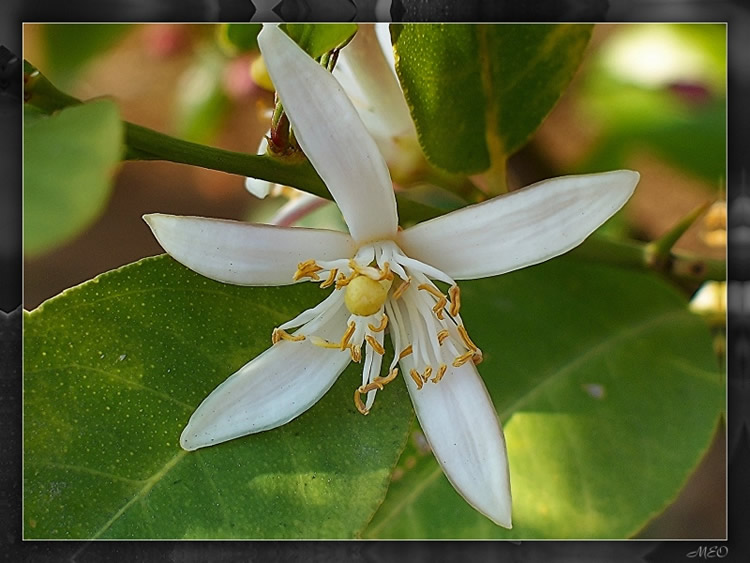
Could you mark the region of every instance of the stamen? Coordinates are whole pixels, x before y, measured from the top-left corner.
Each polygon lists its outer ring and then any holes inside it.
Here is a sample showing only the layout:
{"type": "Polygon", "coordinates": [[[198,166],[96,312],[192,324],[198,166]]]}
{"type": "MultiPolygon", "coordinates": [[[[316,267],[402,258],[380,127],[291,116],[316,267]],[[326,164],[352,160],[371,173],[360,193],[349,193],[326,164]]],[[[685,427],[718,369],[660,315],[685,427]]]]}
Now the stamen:
{"type": "Polygon", "coordinates": [[[349,346],[350,354],[352,359],[355,363],[359,363],[361,360],[361,348],[351,345],[349,346]]]}
{"type": "Polygon", "coordinates": [[[349,344],[349,341],[354,333],[356,326],[352,320],[348,325],[347,329],[343,335],[339,345],[341,350],[346,349],[349,344]]]}
{"type": "Polygon", "coordinates": [[[472,357],[472,362],[473,360],[474,365],[479,365],[483,360],[483,355],[481,351],[482,350],[477,350],[472,357]]]}
{"type": "Polygon", "coordinates": [[[473,358],[475,352],[471,350],[455,358],[452,364],[455,367],[459,367],[461,366],[473,358]]]}
{"type": "Polygon", "coordinates": [[[461,304],[460,297],[460,288],[456,285],[452,285],[449,290],[450,302],[451,300],[450,309],[450,315],[454,317],[458,315],[460,308],[461,304]]]}
{"type": "Polygon", "coordinates": [[[390,262],[385,262],[383,265],[380,276],[376,281],[390,280],[391,282],[394,278],[394,274],[390,271],[390,262]]]}
{"type": "Polygon", "coordinates": [[[339,343],[331,342],[315,335],[311,335],[308,340],[313,344],[320,347],[330,349],[340,349],[339,343]]]}
{"type": "Polygon", "coordinates": [[[281,339],[295,342],[306,340],[304,335],[291,335],[284,330],[279,328],[275,328],[272,334],[272,343],[274,344],[278,343],[281,339]]]}
{"type": "Polygon", "coordinates": [[[309,277],[312,281],[319,281],[320,277],[316,274],[323,269],[321,266],[316,263],[314,259],[311,259],[304,262],[298,263],[298,268],[293,277],[293,281],[297,281],[305,277],[309,277]]]}
{"type": "Polygon", "coordinates": [[[423,382],[427,382],[429,379],[432,373],[432,368],[431,366],[427,366],[424,372],[421,376],[423,382]]]}
{"type": "Polygon", "coordinates": [[[431,381],[434,383],[438,383],[443,377],[446,372],[447,368],[447,364],[441,364],[435,376],[431,381]]]}
{"type": "Polygon", "coordinates": [[[371,266],[361,266],[353,259],[349,261],[349,265],[353,272],[357,274],[366,276],[376,281],[379,281],[386,278],[381,276],[383,273],[378,269],[371,266]]]}
{"type": "Polygon", "coordinates": [[[360,388],[355,389],[354,396],[354,402],[357,409],[363,416],[369,414],[369,409],[367,409],[361,399],[360,394],[360,388]]]}
{"type": "Polygon", "coordinates": [[[411,276],[406,279],[407,280],[402,282],[399,286],[394,292],[392,296],[393,299],[396,300],[400,298],[409,286],[411,282],[411,276]]]}
{"type": "Polygon", "coordinates": [[[358,274],[357,272],[353,272],[348,276],[342,273],[339,273],[338,278],[335,283],[335,288],[340,289],[348,285],[358,274]]]}
{"type": "Polygon", "coordinates": [[[398,374],[398,368],[394,368],[385,378],[377,376],[373,381],[366,385],[360,386],[357,391],[362,394],[367,393],[376,389],[383,390],[384,386],[392,381],[398,374]]]}
{"type": "Polygon", "coordinates": [[[404,358],[413,353],[413,348],[411,344],[410,344],[400,352],[399,356],[399,360],[403,359],[404,358]]]}
{"type": "Polygon", "coordinates": [[[463,325],[457,325],[457,329],[463,341],[469,349],[476,353],[479,349],[473,342],[469,337],[467,331],[463,325]]]}
{"type": "Polygon", "coordinates": [[[449,337],[449,333],[447,329],[443,329],[437,333],[437,336],[439,345],[442,345],[445,340],[449,337]]]}
{"type": "Polygon", "coordinates": [[[372,336],[368,334],[364,337],[370,345],[378,354],[383,355],[386,353],[382,345],[372,336]]]}
{"type": "Polygon", "coordinates": [[[368,328],[373,332],[382,332],[387,327],[388,323],[388,318],[386,314],[383,314],[381,321],[379,326],[375,327],[371,324],[368,323],[368,328]]]}
{"type": "Polygon", "coordinates": [[[420,376],[416,369],[411,369],[410,371],[410,375],[415,382],[418,390],[422,388],[423,384],[422,378],[420,376]]]}
{"type": "Polygon", "coordinates": [[[319,287],[323,289],[329,287],[334,284],[338,270],[336,269],[332,269],[329,273],[329,275],[327,279],[322,283],[321,283],[319,287]]]}
{"type": "Polygon", "coordinates": [[[437,303],[435,305],[432,309],[435,314],[439,320],[443,320],[443,310],[448,302],[447,298],[435,287],[430,284],[420,284],[417,288],[426,291],[438,299],[437,303]]]}

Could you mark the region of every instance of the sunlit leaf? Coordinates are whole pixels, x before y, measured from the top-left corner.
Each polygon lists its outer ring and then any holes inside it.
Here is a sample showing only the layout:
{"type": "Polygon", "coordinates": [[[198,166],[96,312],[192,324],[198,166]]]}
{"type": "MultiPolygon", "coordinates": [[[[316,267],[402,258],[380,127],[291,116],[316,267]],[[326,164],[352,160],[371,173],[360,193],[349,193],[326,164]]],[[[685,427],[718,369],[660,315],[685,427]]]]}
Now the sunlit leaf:
{"type": "Polygon", "coordinates": [[[513,530],[501,529],[469,507],[452,488],[429,452],[414,441],[402,458],[385,501],[364,537],[401,538],[624,538],[633,535],[674,498],[707,449],[724,404],[724,385],[705,322],[687,311],[685,300],[657,277],[604,266],[580,264],[569,259],[562,259],[497,278],[462,283],[462,317],[484,353],[485,361],[479,366],[505,427],[510,466],[513,501],[513,530]]]}
{"type": "Polygon", "coordinates": [[[329,51],[346,43],[353,35],[357,29],[357,24],[300,24],[288,23],[282,25],[282,29],[299,45],[312,57],[316,58],[329,51]]]}
{"type": "Polygon", "coordinates": [[[33,255],[62,244],[80,233],[94,221],[103,210],[111,192],[113,175],[122,153],[123,129],[117,106],[110,100],[100,100],[69,108],[50,116],[44,116],[32,108],[25,112],[24,139],[24,245],[26,254],[33,255]]]}
{"type": "Polygon", "coordinates": [[[396,30],[397,71],[414,119],[424,151],[433,164],[452,172],[477,173],[492,167],[501,170],[507,157],[522,146],[552,108],[572,77],[581,60],[591,32],[591,25],[424,25],[410,24],[396,30]]]}
{"type": "Polygon", "coordinates": [[[311,283],[284,288],[242,288],[209,281],[164,256],[145,260],[100,276],[49,301],[25,316],[24,437],[24,525],[26,538],[285,538],[350,537],[361,531],[384,497],[390,474],[402,449],[413,414],[403,383],[395,382],[379,394],[375,409],[365,418],[356,411],[352,396],[361,379],[359,365],[352,365],[318,404],[294,421],[278,429],[188,453],[180,449],[177,438],[192,412],[206,395],[235,370],[270,345],[271,329],[322,299],[324,292],[311,283]]]}

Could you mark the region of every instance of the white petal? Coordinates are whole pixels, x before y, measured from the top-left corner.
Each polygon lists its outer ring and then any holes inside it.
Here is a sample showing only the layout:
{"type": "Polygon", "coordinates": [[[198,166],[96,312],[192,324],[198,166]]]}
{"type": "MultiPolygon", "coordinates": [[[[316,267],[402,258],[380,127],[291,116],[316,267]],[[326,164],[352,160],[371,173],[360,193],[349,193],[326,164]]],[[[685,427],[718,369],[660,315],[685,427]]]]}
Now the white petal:
{"type": "Polygon", "coordinates": [[[638,172],[619,170],[605,173],[562,177],[546,180],[476,205],[472,205],[417,225],[399,234],[399,244],[408,255],[436,267],[455,279],[471,279],[497,275],[545,261],[574,248],[624,205],[632,194],[639,179],[638,172]]]}
{"type": "MultiPolygon", "coordinates": [[[[250,177],[245,178],[245,187],[250,193],[260,199],[263,199],[268,196],[274,184],[266,180],[250,177]]],[[[257,152],[258,155],[265,155],[268,147],[268,142],[265,134],[259,145],[257,152]]]]}
{"type": "Polygon", "coordinates": [[[338,204],[354,239],[361,242],[390,237],[397,231],[397,219],[395,198],[387,166],[375,143],[366,130],[354,108],[336,79],[306,54],[283,32],[275,26],[265,26],[258,36],[258,43],[268,70],[286,111],[300,145],[338,204]]]}
{"type": "MultiPolygon", "coordinates": [[[[315,346],[307,340],[299,342],[281,340],[240,369],[221,384],[203,401],[191,417],[180,438],[182,449],[192,450],[216,444],[249,434],[271,429],[285,424],[301,414],[316,403],[329,389],[351,360],[349,352],[315,346]]],[[[338,340],[346,327],[346,319],[349,313],[341,306],[339,312],[324,326],[317,329],[316,334],[322,338],[338,340]]]]}
{"type": "Polygon", "coordinates": [[[319,229],[293,228],[244,223],[237,221],[155,214],[144,216],[161,246],[175,259],[192,270],[217,281],[240,285],[282,285],[291,284],[299,263],[309,259],[330,260],[354,256],[355,249],[351,237],[344,233],[319,229]]]}
{"type": "Polygon", "coordinates": [[[448,369],[441,381],[436,384],[428,381],[419,390],[407,372],[414,366],[409,356],[401,361],[405,380],[421,426],[437,460],[452,485],[470,505],[497,524],[506,528],[511,528],[511,497],[508,464],[504,436],[494,407],[486,389],[473,363],[469,362],[456,369],[448,363],[448,369]]]}

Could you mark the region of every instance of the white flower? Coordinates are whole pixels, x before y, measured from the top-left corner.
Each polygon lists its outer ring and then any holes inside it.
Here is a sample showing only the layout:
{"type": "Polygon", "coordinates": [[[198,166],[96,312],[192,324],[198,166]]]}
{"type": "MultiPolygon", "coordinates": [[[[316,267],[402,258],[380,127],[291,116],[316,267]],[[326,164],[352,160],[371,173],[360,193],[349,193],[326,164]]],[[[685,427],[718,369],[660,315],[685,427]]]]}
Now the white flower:
{"type": "Polygon", "coordinates": [[[420,423],[435,456],[455,489],[475,508],[501,526],[511,527],[511,496],[504,438],[493,404],[476,369],[482,353],[469,337],[460,314],[460,294],[455,280],[493,276],[547,260],[576,246],[626,202],[638,181],[637,172],[621,171],[549,180],[399,231],[395,200],[386,164],[338,82],[277,28],[266,26],[257,39],[302,148],[328,187],[349,226],[350,233],[156,214],[145,217],[161,245],[178,261],[197,272],[221,282],[243,285],[282,285],[309,280],[331,289],[327,299],[274,330],[272,346],[222,383],[199,406],[181,435],[181,447],[192,450],[279,426],[299,416],[321,398],[351,361],[362,362],[362,383],[356,388],[355,402],[362,413],[370,412],[377,391],[400,374],[406,383],[420,423]],[[386,370],[381,369],[386,331],[390,334],[395,357],[386,370]],[[433,281],[445,283],[449,288],[446,297],[433,281]]]}

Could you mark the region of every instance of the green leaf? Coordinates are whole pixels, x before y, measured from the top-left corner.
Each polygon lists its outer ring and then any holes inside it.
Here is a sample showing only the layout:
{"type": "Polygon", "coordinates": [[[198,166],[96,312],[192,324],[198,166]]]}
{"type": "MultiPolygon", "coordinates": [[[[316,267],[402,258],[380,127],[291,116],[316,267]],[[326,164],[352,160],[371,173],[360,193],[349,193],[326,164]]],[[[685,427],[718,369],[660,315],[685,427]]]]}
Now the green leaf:
{"type": "Polygon", "coordinates": [[[451,487],[431,455],[413,444],[404,453],[385,501],[364,536],[385,538],[629,538],[673,500],[707,448],[725,402],[724,387],[705,322],[687,311],[685,300],[656,276],[562,258],[539,266],[492,279],[462,283],[462,317],[486,360],[478,366],[504,424],[510,465],[513,502],[513,530],[499,528],[468,506],[451,487]]]}
{"type": "Polygon", "coordinates": [[[365,418],[355,410],[352,395],[361,380],[361,365],[352,364],[318,405],[281,428],[189,453],[179,448],[178,435],[201,400],[231,373],[269,346],[272,328],[320,301],[325,293],[311,283],[282,288],[245,288],[217,283],[193,273],[165,256],[144,260],[103,275],[48,301],[25,317],[24,438],[24,525],[26,538],[279,538],[352,537],[364,527],[384,496],[390,474],[402,450],[413,415],[404,384],[395,382],[380,393],[373,411],[365,418]]]}
{"type": "Polygon", "coordinates": [[[341,46],[347,43],[357,30],[357,24],[297,24],[287,23],[281,25],[281,28],[303,49],[312,57],[316,58],[333,49],[341,46]]]}
{"type": "Polygon", "coordinates": [[[87,228],[103,211],[112,189],[112,179],[123,149],[123,127],[116,104],[109,100],[100,100],[68,108],[50,116],[41,116],[35,109],[25,112],[24,137],[24,231],[25,253],[34,255],[66,242],[87,228]]]}
{"type": "Polygon", "coordinates": [[[478,173],[491,168],[504,176],[505,159],[526,142],[552,108],[571,79],[581,60],[591,32],[590,25],[457,25],[453,24],[425,25],[403,25],[395,39],[396,68],[419,135],[420,142],[429,160],[438,167],[457,173],[478,173]]]}
{"type": "Polygon", "coordinates": [[[113,46],[128,32],[135,28],[131,24],[67,24],[55,23],[42,26],[46,60],[47,74],[56,82],[66,88],[70,87],[85,64],[95,57],[113,46]]]}
{"type": "Polygon", "coordinates": [[[217,30],[218,43],[230,54],[235,54],[250,51],[258,50],[257,39],[257,35],[260,31],[263,25],[254,23],[224,23],[219,26],[217,30]]]}

